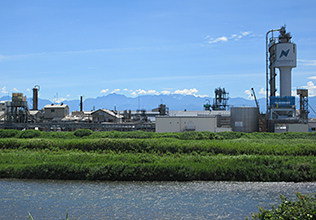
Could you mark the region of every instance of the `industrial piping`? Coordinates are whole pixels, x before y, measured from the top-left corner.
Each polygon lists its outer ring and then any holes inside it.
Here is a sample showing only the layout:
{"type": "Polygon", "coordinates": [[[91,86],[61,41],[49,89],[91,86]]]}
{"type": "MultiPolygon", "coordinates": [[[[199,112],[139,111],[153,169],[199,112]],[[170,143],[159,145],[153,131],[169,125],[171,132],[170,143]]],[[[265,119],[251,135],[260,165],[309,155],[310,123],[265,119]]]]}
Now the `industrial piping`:
{"type": "Polygon", "coordinates": [[[271,29],[273,30],[269,30],[266,34],[266,121],[268,118],[268,114],[269,100],[268,102],[269,96],[269,88],[268,90],[269,86],[268,84],[269,78],[269,69],[268,65],[269,61],[268,50],[268,37],[269,33],[276,32],[276,31],[280,31],[282,29],[271,29]]]}

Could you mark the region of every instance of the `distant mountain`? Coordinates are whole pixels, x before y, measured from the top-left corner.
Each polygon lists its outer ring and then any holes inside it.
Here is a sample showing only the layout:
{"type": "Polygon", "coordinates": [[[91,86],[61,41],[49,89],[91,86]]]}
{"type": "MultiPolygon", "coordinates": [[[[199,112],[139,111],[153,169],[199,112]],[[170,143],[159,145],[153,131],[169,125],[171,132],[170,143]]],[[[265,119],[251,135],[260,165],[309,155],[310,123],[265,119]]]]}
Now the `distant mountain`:
{"type": "Polygon", "coordinates": [[[13,99],[9,96],[4,96],[0,98],[0,101],[9,101],[13,99]]]}
{"type": "MultiPolygon", "coordinates": [[[[196,111],[200,111],[204,110],[203,106],[206,102],[206,100],[210,100],[212,105],[212,98],[208,97],[203,98],[190,95],[180,95],[176,94],[170,95],[147,95],[139,96],[134,98],[119,94],[109,94],[109,95],[92,98],[85,99],[83,105],[83,109],[86,111],[103,108],[113,110],[113,109],[122,110],[130,110],[145,109],[148,111],[158,107],[160,104],[164,104],[171,110],[179,110],[196,111]]],[[[227,101],[230,107],[236,107],[247,106],[254,107],[256,106],[255,101],[238,97],[236,98],[231,98],[227,101]]],[[[67,100],[62,103],[69,105],[71,111],[78,111],[80,108],[80,100],[67,100]]],[[[316,117],[316,113],[312,109],[316,110],[316,97],[310,97],[309,100],[309,108],[310,112],[309,117],[316,117]]],[[[263,97],[257,101],[259,102],[260,112],[265,112],[266,106],[266,101],[263,97]]],[[[49,100],[45,99],[39,99],[38,108],[42,109],[45,105],[53,103],[49,100]]],[[[4,96],[0,98],[0,101],[4,101],[11,100],[11,96],[4,96]]],[[[27,99],[30,109],[32,109],[33,101],[31,97],[27,99]]],[[[297,104],[297,108],[299,108],[299,104],[297,104]]],[[[298,98],[295,102],[298,103],[298,98]]]]}
{"type": "MultiPolygon", "coordinates": [[[[44,108],[45,105],[48,105],[52,103],[50,100],[44,99],[38,99],[38,109],[40,109],[44,108]]],[[[30,109],[33,109],[33,98],[27,98],[27,102],[29,106],[30,109]]]]}
{"type": "MultiPolygon", "coordinates": [[[[157,108],[159,104],[166,104],[170,110],[185,110],[183,109],[192,110],[203,110],[203,105],[205,102],[205,98],[201,98],[192,96],[174,95],[148,95],[140,96],[135,98],[129,97],[119,94],[110,94],[105,96],[94,98],[89,98],[84,101],[83,106],[84,110],[88,110],[104,108],[106,109],[129,110],[143,109],[150,110],[157,108]]],[[[79,100],[77,101],[65,101],[64,103],[70,106],[71,110],[79,110],[79,100]]]]}

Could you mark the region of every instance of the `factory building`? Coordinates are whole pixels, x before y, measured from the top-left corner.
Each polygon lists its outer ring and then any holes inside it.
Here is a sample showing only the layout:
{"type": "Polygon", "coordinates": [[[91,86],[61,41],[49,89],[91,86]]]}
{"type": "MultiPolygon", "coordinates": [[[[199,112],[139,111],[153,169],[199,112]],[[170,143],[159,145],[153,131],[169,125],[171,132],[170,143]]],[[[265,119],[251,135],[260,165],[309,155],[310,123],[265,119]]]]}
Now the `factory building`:
{"type": "Polygon", "coordinates": [[[55,104],[47,105],[44,107],[44,120],[49,121],[60,121],[65,117],[69,115],[69,106],[62,103],[59,105],[55,104]]]}
{"type": "Polygon", "coordinates": [[[176,132],[197,131],[207,131],[216,132],[231,131],[230,122],[230,111],[220,110],[215,111],[169,111],[169,115],[156,116],[156,132],[176,132]]]}
{"type": "Polygon", "coordinates": [[[156,123],[155,128],[156,132],[177,132],[196,131],[208,131],[215,132],[217,123],[216,116],[163,116],[158,116],[160,117],[156,117],[156,123]]]}
{"type": "Polygon", "coordinates": [[[114,112],[107,109],[100,109],[91,113],[92,117],[92,121],[95,123],[110,122],[120,122],[120,119],[123,117],[114,113],[114,112]]]}

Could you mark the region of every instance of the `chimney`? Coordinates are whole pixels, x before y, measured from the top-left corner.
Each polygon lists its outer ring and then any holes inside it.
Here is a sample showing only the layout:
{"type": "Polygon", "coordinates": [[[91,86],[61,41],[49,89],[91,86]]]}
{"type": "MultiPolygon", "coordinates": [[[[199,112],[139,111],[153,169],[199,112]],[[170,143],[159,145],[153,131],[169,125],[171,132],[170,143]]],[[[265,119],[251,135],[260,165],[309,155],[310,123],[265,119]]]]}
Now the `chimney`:
{"type": "Polygon", "coordinates": [[[83,112],[83,96],[80,96],[80,112],[83,112]]]}
{"type": "Polygon", "coordinates": [[[33,89],[33,110],[38,110],[38,95],[39,87],[37,84],[33,89]]]}

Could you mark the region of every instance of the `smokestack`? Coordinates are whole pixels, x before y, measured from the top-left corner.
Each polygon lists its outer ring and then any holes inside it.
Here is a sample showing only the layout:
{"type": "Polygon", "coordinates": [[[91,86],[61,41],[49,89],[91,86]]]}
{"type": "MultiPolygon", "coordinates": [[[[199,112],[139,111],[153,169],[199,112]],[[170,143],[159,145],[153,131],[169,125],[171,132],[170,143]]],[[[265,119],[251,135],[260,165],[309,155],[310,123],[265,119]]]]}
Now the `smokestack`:
{"type": "Polygon", "coordinates": [[[80,112],[83,112],[83,96],[80,96],[80,112]]]}
{"type": "Polygon", "coordinates": [[[33,88],[33,110],[38,110],[38,92],[40,87],[37,85],[33,88]]]}

